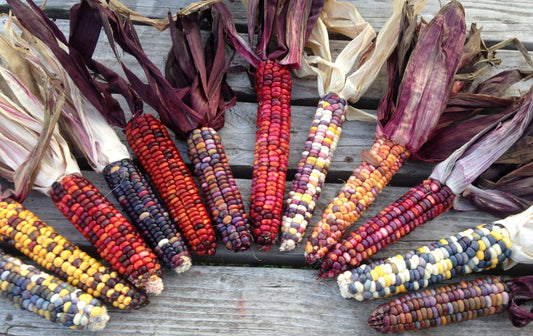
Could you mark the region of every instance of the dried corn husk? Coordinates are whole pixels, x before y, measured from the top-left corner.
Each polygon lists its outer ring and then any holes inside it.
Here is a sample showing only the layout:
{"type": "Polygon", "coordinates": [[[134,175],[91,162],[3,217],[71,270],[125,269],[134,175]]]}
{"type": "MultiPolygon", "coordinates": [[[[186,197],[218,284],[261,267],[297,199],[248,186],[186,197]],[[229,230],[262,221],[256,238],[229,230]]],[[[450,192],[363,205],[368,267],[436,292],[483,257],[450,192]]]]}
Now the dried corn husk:
{"type": "Polygon", "coordinates": [[[29,88],[34,95],[44,102],[45,97],[41,91],[43,85],[34,85],[47,80],[54,80],[58,82],[66,96],[66,100],[60,117],[61,121],[62,131],[69,140],[77,145],[97,172],[101,172],[108,163],[131,157],[127,148],[121,141],[116,133],[97,110],[89,104],[59,62],[42,41],[36,38],[14,20],[8,18],[4,25],[4,34],[0,36],[0,55],[4,59],[4,63],[10,69],[17,78],[21,78],[24,85],[29,88]],[[20,36],[13,28],[13,22],[23,32],[20,36]]]}
{"type": "MultiPolygon", "coordinates": [[[[294,72],[299,77],[317,76],[319,96],[322,96],[327,93],[336,93],[353,103],[357,102],[376,78],[382,66],[396,47],[400,30],[400,23],[405,3],[409,5],[413,15],[419,14],[427,0],[415,0],[411,1],[397,0],[393,1],[393,12],[377,36],[371,25],[363,19],[354,6],[350,3],[333,0],[325,3],[323,11],[311,34],[306,47],[312,52],[304,53],[302,68],[294,72]],[[340,33],[352,39],[344,48],[334,60],[331,52],[329,37],[330,32],[340,33]]],[[[376,117],[363,111],[354,108],[350,106],[347,113],[348,120],[355,120],[376,121],[376,117]]]]}

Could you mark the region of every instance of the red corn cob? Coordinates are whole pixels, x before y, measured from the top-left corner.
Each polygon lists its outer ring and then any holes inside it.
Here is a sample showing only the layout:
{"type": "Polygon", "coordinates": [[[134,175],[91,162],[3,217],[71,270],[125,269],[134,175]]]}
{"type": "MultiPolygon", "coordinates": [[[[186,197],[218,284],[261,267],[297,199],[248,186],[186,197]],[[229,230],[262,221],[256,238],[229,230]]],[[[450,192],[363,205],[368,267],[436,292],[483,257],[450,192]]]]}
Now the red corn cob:
{"type": "Polygon", "coordinates": [[[91,183],[80,175],[67,175],[60,181],[53,184],[50,193],[55,205],[73,224],[97,250],[101,257],[105,259],[113,268],[123,275],[136,286],[145,288],[148,293],[158,293],[162,292],[161,269],[155,255],[142,239],[134,228],[106,197],[91,183]]]}
{"type": "Polygon", "coordinates": [[[128,124],[126,130],[126,137],[132,149],[152,180],[169,210],[172,217],[178,226],[190,248],[198,254],[214,254],[216,250],[216,240],[210,217],[200,196],[199,191],[189,171],[183,162],[181,156],[164,125],[153,116],[149,114],[143,114],[133,118],[128,124]]]}
{"type": "Polygon", "coordinates": [[[192,131],[187,138],[190,158],[195,168],[195,172],[198,177],[216,226],[227,249],[235,251],[242,251],[248,249],[251,245],[251,237],[249,231],[249,223],[242,197],[238,189],[221,142],[220,138],[215,130],[209,127],[204,127],[192,131]]]}
{"type": "Polygon", "coordinates": [[[252,233],[260,249],[268,252],[277,238],[278,230],[281,224],[289,148],[291,111],[290,106],[292,83],[290,69],[301,67],[303,48],[324,6],[324,0],[296,0],[294,1],[248,1],[248,44],[243,40],[236,31],[231,13],[223,3],[216,3],[212,5],[221,15],[226,35],[236,49],[251,65],[255,70],[255,87],[258,104],[251,195],[250,217],[252,222],[252,233]],[[253,42],[257,42],[257,47],[251,47],[253,42]],[[257,39],[253,38],[256,31],[258,34],[257,39]],[[265,15],[256,15],[261,12],[265,15]]]}
{"type": "Polygon", "coordinates": [[[254,155],[254,160],[252,181],[250,214],[253,227],[253,234],[260,248],[265,251],[269,250],[276,239],[282,215],[290,136],[290,96],[292,83],[288,67],[280,65],[272,61],[264,61],[259,64],[256,71],[256,88],[258,104],[256,140],[254,155]]]}
{"type": "Polygon", "coordinates": [[[320,100],[295,176],[288,199],[286,201],[282,219],[280,251],[290,251],[301,241],[311,218],[335,150],[339,140],[346,113],[346,101],[335,94],[328,94],[320,100]]]}
{"type": "Polygon", "coordinates": [[[411,189],[399,199],[350,234],[348,238],[337,244],[330,250],[322,262],[320,268],[319,275],[325,278],[337,275],[345,271],[356,267],[370,258],[377,252],[408,234],[419,226],[445,212],[452,206],[455,195],[447,186],[440,183],[436,180],[428,179],[411,189]]]}

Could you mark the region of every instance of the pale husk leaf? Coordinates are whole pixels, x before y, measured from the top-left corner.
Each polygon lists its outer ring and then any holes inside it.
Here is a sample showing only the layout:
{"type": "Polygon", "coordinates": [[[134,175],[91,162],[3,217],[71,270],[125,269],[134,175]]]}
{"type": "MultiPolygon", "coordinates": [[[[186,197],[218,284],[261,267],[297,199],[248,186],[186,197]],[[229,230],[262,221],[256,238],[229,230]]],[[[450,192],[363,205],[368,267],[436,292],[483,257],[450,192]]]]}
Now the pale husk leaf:
{"type": "MultiPolygon", "coordinates": [[[[121,141],[115,131],[104,118],[87,100],[72,81],[57,59],[43,42],[33,36],[21,26],[16,25],[23,33],[23,38],[12,29],[12,25],[8,21],[4,28],[5,33],[11,37],[11,41],[5,41],[15,52],[12,58],[3,58],[10,69],[15,69],[14,73],[18,78],[22,77],[26,80],[25,84],[38,83],[37,79],[45,77],[59,80],[67,99],[63,107],[60,122],[61,128],[70,141],[76,145],[84,154],[93,168],[98,172],[102,172],[109,163],[130,157],[127,147],[121,141]],[[31,71],[25,77],[25,71],[31,71]],[[15,64],[11,64],[13,60],[17,60],[15,64]],[[25,66],[16,66],[23,63],[25,66]]],[[[39,91],[40,85],[34,90],[39,91]]],[[[41,92],[40,98],[42,102],[43,97],[41,92]]],[[[37,95],[38,91],[32,94],[37,95]]]]}
{"type": "Polygon", "coordinates": [[[526,210],[518,214],[510,216],[495,222],[504,226],[508,231],[510,235],[512,256],[505,262],[503,266],[505,270],[509,269],[517,264],[533,264],[533,205],[526,210]]]}
{"type": "MultiPolygon", "coordinates": [[[[32,155],[37,155],[36,150],[41,144],[41,136],[45,122],[44,116],[51,113],[45,110],[45,107],[38,98],[31,94],[16,77],[5,68],[0,67],[0,74],[3,81],[9,83],[16,101],[5,95],[4,92],[0,92],[0,149],[0,174],[5,178],[14,182],[17,190],[31,177],[27,175],[28,169],[36,173],[32,188],[48,195],[53,183],[70,174],[81,173],[75,159],[71,154],[67,142],[60,134],[57,126],[51,120],[50,127],[51,136],[47,145],[38,162],[39,166],[35,167],[35,163],[31,161],[32,155]]],[[[59,113],[55,111],[53,115],[58,117],[59,113]]],[[[60,103],[59,99],[56,108],[60,103]]]]}
{"type": "MultiPolygon", "coordinates": [[[[326,1],[322,15],[314,28],[306,46],[312,53],[304,53],[302,68],[294,73],[300,77],[317,76],[318,95],[322,96],[327,93],[336,93],[353,103],[357,102],[376,78],[381,68],[396,46],[398,37],[404,0],[395,0],[393,4],[393,12],[377,36],[371,25],[364,20],[351,3],[332,1],[326,1]],[[344,48],[334,60],[331,54],[329,36],[330,32],[340,33],[353,39],[344,48]]],[[[376,117],[351,107],[347,114],[348,120],[376,121],[376,117]]],[[[414,0],[409,2],[412,6],[415,14],[420,12],[427,0],[414,0]]]]}

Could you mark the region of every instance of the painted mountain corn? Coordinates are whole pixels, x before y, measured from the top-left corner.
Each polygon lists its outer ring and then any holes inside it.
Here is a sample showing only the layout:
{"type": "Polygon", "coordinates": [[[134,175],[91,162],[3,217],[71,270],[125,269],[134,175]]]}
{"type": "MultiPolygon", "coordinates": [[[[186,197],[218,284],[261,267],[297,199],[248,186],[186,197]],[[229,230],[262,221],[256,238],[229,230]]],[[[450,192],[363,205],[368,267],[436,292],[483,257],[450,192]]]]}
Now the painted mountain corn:
{"type": "Polygon", "coordinates": [[[50,321],[72,329],[102,330],[109,319],[106,308],[99,300],[77,288],[49,274],[42,272],[33,266],[22,263],[20,259],[11,256],[0,252],[0,293],[1,297],[20,309],[29,311],[50,321]]]}

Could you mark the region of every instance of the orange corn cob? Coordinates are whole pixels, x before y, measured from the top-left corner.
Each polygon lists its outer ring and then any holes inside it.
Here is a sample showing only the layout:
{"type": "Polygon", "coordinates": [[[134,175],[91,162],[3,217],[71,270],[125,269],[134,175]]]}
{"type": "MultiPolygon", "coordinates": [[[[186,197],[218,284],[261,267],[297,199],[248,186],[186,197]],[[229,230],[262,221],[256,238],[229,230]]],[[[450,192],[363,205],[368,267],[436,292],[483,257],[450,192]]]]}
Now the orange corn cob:
{"type": "Polygon", "coordinates": [[[189,154],[209,206],[218,231],[227,249],[237,252],[250,248],[252,239],[249,230],[249,221],[241,195],[234,178],[219,135],[212,127],[202,127],[191,132],[187,139],[189,154]]]}
{"type": "Polygon", "coordinates": [[[118,308],[128,310],[137,309],[148,304],[148,299],[145,293],[137,289],[131,284],[126,281],[116,272],[103,265],[60,235],[51,227],[41,221],[21,204],[13,200],[0,201],[0,239],[14,247],[46,269],[72,285],[97,298],[118,308]]]}
{"type": "Polygon", "coordinates": [[[67,175],[60,181],[53,183],[50,193],[53,201],[56,206],[73,224],[96,249],[100,256],[110,264],[112,268],[124,276],[136,286],[143,288],[149,293],[159,294],[163,288],[161,277],[162,272],[156,256],[143,240],[135,229],[107,198],[90,182],[80,175],[67,175]]]}
{"type": "Polygon", "coordinates": [[[321,277],[331,277],[356,267],[371,258],[374,254],[408,234],[419,226],[447,211],[452,206],[455,195],[448,187],[433,179],[428,179],[411,189],[392,204],[350,234],[350,236],[334,246],[321,263],[319,273],[321,277]]]}
{"type": "Polygon", "coordinates": [[[288,198],[285,203],[285,209],[283,213],[281,231],[281,242],[280,251],[292,251],[303,237],[316,205],[330,164],[339,140],[346,114],[346,101],[335,94],[328,94],[321,98],[302,154],[288,198]]]}
{"type": "Polygon", "coordinates": [[[126,130],[126,137],[132,149],[151,179],[183,235],[191,250],[200,255],[204,254],[213,255],[216,250],[216,238],[209,214],[202,200],[194,179],[182,160],[181,156],[164,125],[151,114],[143,114],[133,118],[128,124],[126,130]]]}
{"type": "Polygon", "coordinates": [[[305,251],[307,263],[314,263],[320,260],[327,254],[328,250],[338,242],[348,227],[354,223],[370,205],[381,191],[390,181],[394,175],[408,158],[409,153],[404,147],[384,138],[378,138],[367,155],[366,160],[361,163],[325,210],[320,221],[314,228],[306,244],[305,251]]]}
{"type": "Polygon", "coordinates": [[[280,225],[283,207],[285,184],[289,152],[291,110],[290,105],[292,83],[289,68],[268,59],[258,64],[255,76],[256,83],[255,87],[258,101],[256,141],[255,145],[251,195],[250,215],[252,222],[253,234],[260,249],[265,251],[269,250],[276,239],[280,225]]]}

